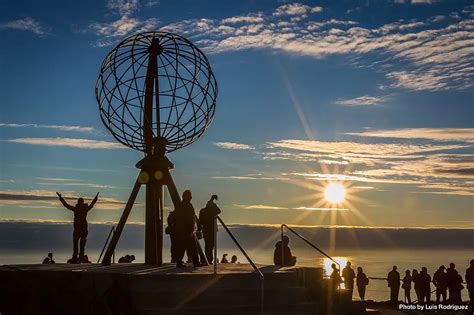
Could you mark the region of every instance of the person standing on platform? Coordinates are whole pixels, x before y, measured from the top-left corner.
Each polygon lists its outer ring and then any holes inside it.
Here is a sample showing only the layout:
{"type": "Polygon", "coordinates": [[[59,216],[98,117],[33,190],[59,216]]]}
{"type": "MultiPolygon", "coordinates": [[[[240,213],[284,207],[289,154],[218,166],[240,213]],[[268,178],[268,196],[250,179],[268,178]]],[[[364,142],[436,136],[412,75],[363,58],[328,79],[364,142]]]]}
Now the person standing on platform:
{"type": "Polygon", "coordinates": [[[418,303],[421,301],[420,286],[419,277],[419,273],[417,269],[413,269],[412,274],[412,280],[414,284],[414,288],[416,296],[417,299],[416,299],[418,303]]]}
{"type": "Polygon", "coordinates": [[[93,208],[98,199],[99,191],[95,196],[90,205],[84,202],[84,198],[78,198],[77,203],[74,207],[68,204],[59,192],[55,192],[58,196],[60,201],[64,207],[74,212],[74,221],[73,244],[73,253],[72,258],[67,262],[74,263],[80,263],[83,261],[88,232],[87,215],[89,211],[93,208]],[[80,248],[78,257],[78,244],[80,248]]]}
{"type": "Polygon", "coordinates": [[[454,282],[455,278],[458,273],[456,269],[455,270],[455,265],[452,261],[449,265],[449,268],[447,268],[446,273],[446,277],[449,295],[448,300],[450,301],[449,302],[453,303],[453,295],[452,288],[456,287],[452,285],[452,282],[454,282]]]}
{"type": "Polygon", "coordinates": [[[355,273],[353,269],[351,267],[351,263],[352,262],[348,261],[345,268],[342,271],[342,276],[344,280],[344,284],[345,288],[346,289],[350,291],[351,300],[352,298],[354,286],[355,273]]]}
{"type": "Polygon", "coordinates": [[[334,291],[338,289],[340,284],[342,283],[342,278],[341,280],[340,272],[335,263],[333,263],[331,264],[332,272],[330,276],[330,281],[331,287],[334,291]]]}
{"type": "Polygon", "coordinates": [[[398,271],[397,270],[397,266],[393,266],[392,271],[389,272],[387,277],[388,287],[390,287],[390,300],[393,304],[398,302],[399,291],[400,287],[400,275],[398,271]]]}
{"type": "Polygon", "coordinates": [[[411,304],[411,296],[410,292],[411,290],[411,286],[412,278],[410,274],[410,270],[406,270],[405,276],[402,281],[403,282],[402,287],[404,289],[405,301],[406,302],[410,304],[411,304]]]}
{"type": "Polygon", "coordinates": [[[170,237],[170,245],[171,259],[171,263],[177,263],[177,255],[178,241],[176,235],[176,222],[175,211],[170,211],[167,218],[167,226],[165,230],[165,234],[168,234],[170,237]]]}
{"type": "Polygon", "coordinates": [[[474,314],[474,260],[473,258],[470,262],[470,266],[467,268],[465,276],[465,280],[466,282],[470,300],[470,304],[469,304],[471,312],[473,312],[474,314]]]}
{"type": "Polygon", "coordinates": [[[444,265],[441,265],[437,271],[435,273],[433,277],[433,282],[436,288],[436,303],[440,303],[440,297],[444,298],[443,299],[443,302],[446,302],[447,298],[447,278],[445,270],[446,269],[444,265]]]}
{"type": "Polygon", "coordinates": [[[369,280],[365,273],[363,271],[362,267],[358,267],[357,270],[357,274],[356,281],[358,289],[359,297],[360,295],[361,300],[365,300],[365,297],[366,287],[369,283],[369,280]]]}
{"type": "Polygon", "coordinates": [[[187,251],[193,263],[194,267],[199,267],[200,265],[198,257],[195,238],[196,226],[196,217],[193,205],[191,204],[192,194],[190,190],[185,190],[182,195],[182,201],[178,208],[175,210],[176,224],[176,237],[178,242],[176,260],[176,265],[179,269],[185,267],[183,260],[185,251],[187,251]]]}
{"type": "Polygon", "coordinates": [[[423,303],[430,303],[431,301],[431,285],[430,287],[431,282],[431,278],[427,271],[427,267],[422,267],[420,274],[419,273],[420,289],[421,301],[418,302],[423,303]]]}
{"type": "Polygon", "coordinates": [[[198,230],[202,230],[202,232],[205,244],[205,254],[208,262],[211,264],[213,263],[213,252],[215,244],[215,235],[214,226],[216,223],[216,216],[220,214],[221,211],[214,201],[218,199],[218,195],[212,195],[211,199],[207,202],[206,207],[200,210],[199,215],[199,225],[198,230]]]}

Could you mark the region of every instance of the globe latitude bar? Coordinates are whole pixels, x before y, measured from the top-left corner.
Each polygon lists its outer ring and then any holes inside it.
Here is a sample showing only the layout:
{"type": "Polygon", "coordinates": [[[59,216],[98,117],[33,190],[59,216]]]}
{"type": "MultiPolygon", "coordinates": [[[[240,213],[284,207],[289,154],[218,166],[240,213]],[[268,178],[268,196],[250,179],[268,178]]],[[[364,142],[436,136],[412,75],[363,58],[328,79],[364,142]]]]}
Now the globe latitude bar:
{"type": "Polygon", "coordinates": [[[141,186],[146,184],[145,215],[145,263],[162,265],[163,229],[163,187],[167,187],[175,209],[179,206],[181,199],[170,172],[175,166],[167,159],[166,154],[187,146],[201,137],[214,118],[217,94],[217,83],[208,60],[202,51],[184,37],[172,33],[156,31],[137,34],[129,37],[116,46],[104,59],[96,86],[96,97],[99,107],[101,120],[117,141],[133,149],[144,152],[145,158],[135,165],[141,169],[119,222],[102,261],[102,265],[109,265],[114,251],[141,186]]]}

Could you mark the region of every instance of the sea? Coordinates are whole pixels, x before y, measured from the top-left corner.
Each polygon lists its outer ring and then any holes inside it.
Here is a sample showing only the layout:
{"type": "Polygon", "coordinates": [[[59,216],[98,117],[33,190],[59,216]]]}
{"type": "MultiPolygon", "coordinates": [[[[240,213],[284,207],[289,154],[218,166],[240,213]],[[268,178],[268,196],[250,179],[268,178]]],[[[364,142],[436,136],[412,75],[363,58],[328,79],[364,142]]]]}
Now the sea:
{"type": "MultiPolygon", "coordinates": [[[[474,229],[402,229],[329,227],[292,227],[298,232],[339,263],[342,267],[350,260],[355,271],[360,265],[370,280],[366,293],[366,299],[377,301],[385,301],[389,299],[389,289],[384,279],[395,264],[403,278],[405,270],[427,268],[431,277],[439,266],[453,262],[463,279],[470,260],[474,258],[474,229]],[[355,237],[357,241],[350,240],[348,236],[355,237]]],[[[40,264],[48,252],[53,252],[55,261],[62,264],[71,257],[72,229],[69,223],[48,223],[0,222],[0,265],[9,264],[40,264]]],[[[252,260],[258,264],[272,264],[274,245],[280,237],[280,228],[276,226],[259,226],[231,225],[230,229],[252,260]]],[[[289,237],[293,255],[297,257],[297,265],[304,266],[323,267],[327,276],[331,271],[330,266],[333,262],[310,247],[293,234],[285,230],[289,237]]],[[[135,254],[137,264],[144,261],[143,236],[144,232],[143,225],[134,224],[126,227],[115,253],[115,260],[126,254],[135,254]]],[[[92,262],[97,262],[111,228],[110,224],[90,224],[86,254],[92,262]]],[[[247,263],[245,257],[226,234],[223,228],[219,228],[218,257],[228,253],[228,260],[234,254],[238,257],[238,263],[247,263]]],[[[164,261],[170,261],[169,240],[165,234],[163,253],[164,261]]],[[[467,288],[461,292],[464,301],[468,299],[467,288]]],[[[354,299],[358,299],[357,290],[354,290],[354,299]]],[[[412,300],[416,298],[412,289],[412,300]]],[[[400,300],[404,296],[400,291],[400,300]]]]}

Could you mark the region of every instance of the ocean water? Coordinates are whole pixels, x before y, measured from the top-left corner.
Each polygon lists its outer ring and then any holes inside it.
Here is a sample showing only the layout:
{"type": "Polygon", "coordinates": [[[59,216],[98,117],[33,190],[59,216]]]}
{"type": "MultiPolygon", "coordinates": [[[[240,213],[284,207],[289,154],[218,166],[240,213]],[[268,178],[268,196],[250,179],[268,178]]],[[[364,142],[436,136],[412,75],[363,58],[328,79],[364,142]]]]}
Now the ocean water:
{"type": "MultiPolygon", "coordinates": [[[[402,278],[406,269],[420,269],[425,265],[431,277],[441,264],[447,266],[450,262],[454,262],[463,279],[470,260],[474,258],[474,229],[415,229],[359,228],[295,227],[295,229],[325,251],[343,266],[349,259],[355,271],[360,265],[368,277],[385,278],[393,265],[397,265],[402,278]]],[[[59,224],[53,223],[0,222],[0,264],[40,264],[48,252],[53,252],[56,262],[65,262],[71,257],[72,247],[72,228],[70,223],[59,224]]],[[[280,228],[273,226],[252,226],[234,225],[229,228],[254,261],[259,264],[272,264],[274,245],[280,238],[280,228]]],[[[116,250],[116,259],[126,254],[134,254],[137,262],[144,262],[144,226],[131,224],[126,227],[116,250]]],[[[330,261],[298,239],[294,235],[290,235],[293,255],[297,256],[297,265],[323,267],[330,273],[330,261]]],[[[112,225],[104,224],[90,224],[86,253],[92,262],[96,263],[112,225]]],[[[246,263],[245,258],[221,227],[218,238],[218,258],[222,257],[222,253],[227,253],[229,258],[236,254],[239,262],[246,263]]],[[[367,287],[366,298],[378,301],[389,300],[389,290],[386,281],[372,279],[367,287]]],[[[164,239],[164,261],[170,261],[169,239],[166,235],[164,239]]],[[[467,289],[462,291],[463,299],[467,300],[467,289]]],[[[354,298],[359,298],[355,289],[354,298]]],[[[400,291],[400,299],[404,298],[400,291]]]]}

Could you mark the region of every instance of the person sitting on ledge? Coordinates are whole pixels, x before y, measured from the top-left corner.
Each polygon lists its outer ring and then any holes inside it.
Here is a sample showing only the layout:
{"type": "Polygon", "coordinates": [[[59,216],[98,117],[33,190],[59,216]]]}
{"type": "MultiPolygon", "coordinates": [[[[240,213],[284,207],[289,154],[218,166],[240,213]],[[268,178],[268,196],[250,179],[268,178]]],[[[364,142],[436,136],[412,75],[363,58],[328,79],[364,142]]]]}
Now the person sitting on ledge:
{"type": "Polygon", "coordinates": [[[229,263],[228,259],[227,258],[228,254],[226,253],[224,254],[223,255],[221,261],[221,263],[229,263]]]}
{"type": "Polygon", "coordinates": [[[230,263],[236,264],[240,263],[236,260],[238,259],[236,255],[233,255],[231,258],[231,262],[230,263]]]}
{"type": "Polygon", "coordinates": [[[59,199],[63,206],[70,210],[74,212],[74,221],[73,244],[73,253],[72,258],[67,263],[81,263],[83,260],[85,248],[88,232],[87,219],[87,215],[89,211],[93,208],[98,199],[99,191],[95,196],[90,205],[84,202],[84,198],[78,198],[76,206],[72,206],[67,203],[59,192],[57,192],[59,199]],[[79,258],[78,255],[78,243],[80,243],[79,258]]]}
{"type": "Polygon", "coordinates": [[[274,264],[276,265],[287,266],[294,266],[296,263],[296,257],[292,255],[290,247],[289,249],[289,244],[290,240],[288,236],[284,235],[282,238],[282,241],[278,241],[275,245],[274,256],[274,264]]]}
{"type": "Polygon", "coordinates": [[[53,259],[53,253],[48,253],[47,257],[45,257],[42,263],[43,264],[53,264],[56,262],[53,259]]]}
{"type": "Polygon", "coordinates": [[[126,254],[128,255],[122,256],[123,257],[119,258],[118,263],[131,263],[135,260],[135,256],[134,255],[130,255],[126,254]]]}

